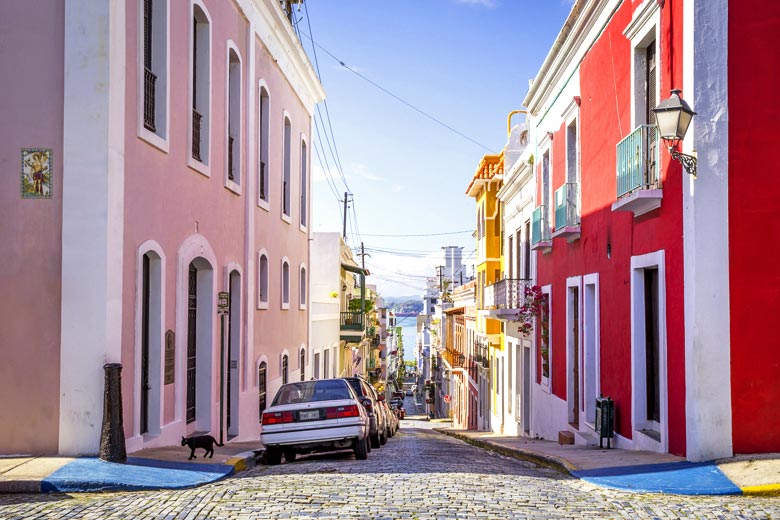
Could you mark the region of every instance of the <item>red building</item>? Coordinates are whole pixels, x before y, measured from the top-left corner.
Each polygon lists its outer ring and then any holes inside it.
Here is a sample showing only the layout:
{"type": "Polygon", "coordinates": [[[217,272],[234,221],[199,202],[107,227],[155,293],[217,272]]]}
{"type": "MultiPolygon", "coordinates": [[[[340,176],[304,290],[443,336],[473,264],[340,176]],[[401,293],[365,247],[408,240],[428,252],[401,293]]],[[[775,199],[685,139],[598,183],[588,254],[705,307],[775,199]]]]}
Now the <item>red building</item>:
{"type": "Polygon", "coordinates": [[[594,426],[596,397],[603,395],[614,399],[616,443],[619,447],[667,452],[701,460],[753,452],[780,451],[780,418],[776,411],[780,396],[780,350],[771,323],[780,308],[780,272],[775,266],[776,239],[780,237],[780,205],[775,197],[780,190],[780,178],[772,173],[769,142],[777,135],[778,106],[770,96],[780,81],[780,57],[766,37],[780,27],[780,4],[756,0],[578,0],[525,98],[536,148],[537,206],[532,225],[532,244],[537,253],[537,281],[548,299],[537,328],[533,434],[552,439],[562,430],[573,431],[577,443],[590,443],[597,439],[594,426]],[[674,88],[697,113],[675,151],[698,157],[696,166],[683,167],[660,138],[653,110],[674,88]],[[757,244],[767,245],[762,255],[757,244]]]}

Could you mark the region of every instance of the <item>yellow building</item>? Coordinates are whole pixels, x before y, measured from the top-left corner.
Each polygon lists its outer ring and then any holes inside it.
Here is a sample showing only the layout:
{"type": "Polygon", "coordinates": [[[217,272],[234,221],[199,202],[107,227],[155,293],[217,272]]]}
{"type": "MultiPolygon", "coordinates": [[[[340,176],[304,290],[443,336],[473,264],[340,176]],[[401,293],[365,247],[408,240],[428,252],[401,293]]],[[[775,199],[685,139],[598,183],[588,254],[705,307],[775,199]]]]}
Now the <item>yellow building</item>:
{"type": "Polygon", "coordinates": [[[499,154],[488,154],[483,157],[465,193],[474,198],[476,203],[476,228],[477,250],[476,273],[476,307],[477,311],[476,334],[472,355],[477,363],[478,369],[479,400],[478,405],[478,430],[493,430],[492,424],[500,425],[501,421],[496,419],[502,415],[503,411],[499,409],[502,401],[495,391],[502,387],[500,379],[502,373],[498,364],[501,358],[497,357],[497,352],[501,350],[504,344],[500,321],[488,316],[486,311],[493,307],[493,286],[502,276],[502,224],[501,207],[497,195],[503,183],[504,163],[503,152],[499,154]]]}

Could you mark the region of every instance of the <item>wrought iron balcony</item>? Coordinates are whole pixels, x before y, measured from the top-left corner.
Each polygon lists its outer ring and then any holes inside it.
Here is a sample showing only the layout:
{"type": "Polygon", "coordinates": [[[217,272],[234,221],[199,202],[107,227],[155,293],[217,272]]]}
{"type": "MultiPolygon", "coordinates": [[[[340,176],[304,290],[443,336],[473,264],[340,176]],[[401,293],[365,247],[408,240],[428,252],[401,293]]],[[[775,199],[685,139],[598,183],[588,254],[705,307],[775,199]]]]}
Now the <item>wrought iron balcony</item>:
{"type": "Polygon", "coordinates": [[[630,134],[618,143],[616,147],[617,161],[617,201],[612,205],[612,210],[631,210],[637,216],[657,208],[661,205],[662,194],[658,163],[659,151],[659,142],[657,129],[656,125],[640,125],[630,134]]]}
{"type": "Polygon", "coordinates": [[[343,330],[347,330],[362,331],[364,328],[364,312],[353,312],[349,311],[347,312],[340,312],[340,328],[343,330]]]}
{"type": "Polygon", "coordinates": [[[551,247],[552,243],[551,239],[549,218],[546,206],[540,204],[534,211],[532,215],[531,244],[532,244],[531,249],[543,249],[551,247]]]}
{"type": "Polygon", "coordinates": [[[155,103],[156,89],[156,82],[157,76],[149,69],[145,67],[144,70],[144,127],[152,132],[156,132],[155,117],[155,113],[156,107],[155,103]]]}
{"type": "Polygon", "coordinates": [[[197,110],[193,109],[192,112],[192,141],[191,145],[192,151],[192,158],[200,162],[202,161],[201,154],[201,129],[203,117],[197,110]]]}
{"type": "Polygon", "coordinates": [[[572,240],[580,236],[580,221],[579,194],[578,183],[566,183],[556,190],[554,195],[555,205],[555,230],[552,235],[554,237],[564,237],[572,240]]]}
{"type": "Polygon", "coordinates": [[[495,298],[495,307],[498,309],[519,309],[525,298],[525,289],[531,280],[521,279],[504,279],[494,284],[495,298]]]}
{"type": "Polygon", "coordinates": [[[489,285],[484,287],[483,292],[483,302],[482,309],[490,309],[495,308],[495,291],[493,285],[489,285]]]}

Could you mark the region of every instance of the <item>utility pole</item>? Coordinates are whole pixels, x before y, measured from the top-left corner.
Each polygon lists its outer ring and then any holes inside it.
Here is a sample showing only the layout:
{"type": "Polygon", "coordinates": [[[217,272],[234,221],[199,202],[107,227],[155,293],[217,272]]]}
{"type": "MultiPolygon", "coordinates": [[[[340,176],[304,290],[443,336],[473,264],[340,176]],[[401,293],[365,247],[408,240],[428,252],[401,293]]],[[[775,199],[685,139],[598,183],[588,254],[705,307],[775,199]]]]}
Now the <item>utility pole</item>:
{"type": "Polygon", "coordinates": [[[436,267],[438,268],[437,269],[439,278],[439,285],[440,293],[443,292],[443,277],[445,266],[441,265],[436,267]]]}
{"type": "Polygon", "coordinates": [[[365,257],[368,256],[370,257],[370,254],[364,252],[364,244],[365,243],[361,242],[361,252],[356,254],[361,257],[362,263],[362,268],[365,269],[365,257]]]}
{"type": "Polygon", "coordinates": [[[347,220],[348,198],[349,193],[345,191],[344,196],[343,204],[344,202],[343,219],[343,238],[346,242],[346,234],[347,220]]]}

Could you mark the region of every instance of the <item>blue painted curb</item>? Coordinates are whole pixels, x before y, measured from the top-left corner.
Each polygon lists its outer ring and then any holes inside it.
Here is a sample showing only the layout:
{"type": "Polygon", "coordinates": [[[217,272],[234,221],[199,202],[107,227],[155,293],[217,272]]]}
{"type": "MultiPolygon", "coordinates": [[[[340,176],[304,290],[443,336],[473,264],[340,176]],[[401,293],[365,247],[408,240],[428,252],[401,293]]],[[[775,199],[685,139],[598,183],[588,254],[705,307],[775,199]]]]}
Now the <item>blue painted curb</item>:
{"type": "Polygon", "coordinates": [[[600,486],[616,489],[639,492],[691,495],[742,495],[742,490],[737,486],[712,462],[697,463],[685,462],[668,463],[571,471],[574,476],[600,486]]]}
{"type": "Polygon", "coordinates": [[[233,466],[218,464],[186,463],[139,458],[128,458],[126,465],[106,462],[96,458],[81,458],[70,462],[41,481],[41,492],[84,492],[133,490],[182,489],[217,481],[230,475],[234,472],[233,466]]]}

